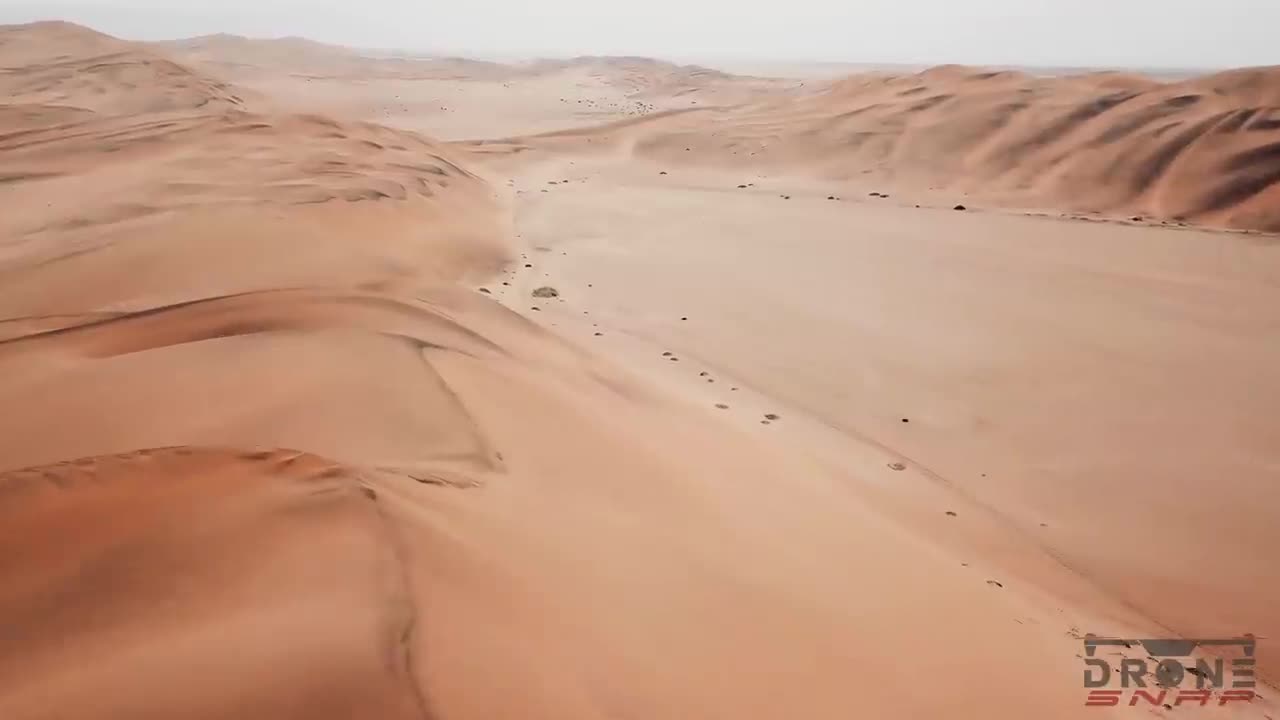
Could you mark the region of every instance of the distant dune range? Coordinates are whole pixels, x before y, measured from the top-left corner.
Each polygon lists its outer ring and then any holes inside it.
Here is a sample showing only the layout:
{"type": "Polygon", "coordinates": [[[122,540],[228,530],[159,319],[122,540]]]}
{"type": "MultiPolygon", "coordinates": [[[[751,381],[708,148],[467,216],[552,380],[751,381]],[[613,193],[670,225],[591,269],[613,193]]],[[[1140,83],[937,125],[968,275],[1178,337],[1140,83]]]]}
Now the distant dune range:
{"type": "MultiPolygon", "coordinates": [[[[1170,85],[1115,74],[1049,79],[955,68],[818,82],[750,77],[638,58],[581,58],[513,66],[448,58],[372,57],[299,39],[258,41],[222,36],[147,45],[56,22],[0,28],[0,719],[192,720],[744,718],[979,717],[1001,720],[1080,718],[1082,633],[1134,636],[1252,632],[1277,637],[1278,571],[1259,554],[1277,543],[1276,425],[1276,260],[1256,238],[934,210],[942,198],[1150,215],[1242,228],[1277,229],[1275,72],[1253,69],[1170,85]],[[842,202],[830,187],[931,192],[929,210],[911,200],[842,202]]],[[[1274,688],[1254,705],[1221,709],[1222,718],[1277,716],[1274,688]]],[[[1277,653],[1261,645],[1262,678],[1275,677],[1277,653]]]]}

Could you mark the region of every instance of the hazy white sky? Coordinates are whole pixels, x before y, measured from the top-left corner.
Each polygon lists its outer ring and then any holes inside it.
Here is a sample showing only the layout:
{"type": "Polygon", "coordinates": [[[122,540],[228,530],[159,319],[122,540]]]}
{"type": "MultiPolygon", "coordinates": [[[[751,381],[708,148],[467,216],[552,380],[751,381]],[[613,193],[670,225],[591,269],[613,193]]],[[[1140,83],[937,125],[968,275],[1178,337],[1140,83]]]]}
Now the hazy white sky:
{"type": "Polygon", "coordinates": [[[635,54],[679,58],[735,58],[932,64],[947,62],[998,64],[1198,68],[1280,63],[1280,0],[790,0],[753,3],[743,0],[296,0],[0,0],[0,23],[56,18],[74,20],[116,35],[136,39],[161,39],[220,32],[259,36],[300,36],[347,45],[442,52],[567,55],[582,54],[635,54]]]}

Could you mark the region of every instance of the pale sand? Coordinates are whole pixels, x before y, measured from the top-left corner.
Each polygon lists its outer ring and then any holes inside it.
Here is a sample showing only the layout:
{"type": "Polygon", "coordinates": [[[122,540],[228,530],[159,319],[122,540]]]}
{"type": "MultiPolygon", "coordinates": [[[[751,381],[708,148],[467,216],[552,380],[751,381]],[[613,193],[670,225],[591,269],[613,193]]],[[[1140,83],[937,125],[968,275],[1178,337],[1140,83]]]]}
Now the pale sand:
{"type": "MultiPolygon", "coordinates": [[[[939,165],[932,185],[895,173],[830,181],[831,149],[788,110],[823,102],[795,80],[746,79],[636,60],[591,59],[513,69],[453,60],[373,60],[299,40],[259,43],[227,38],[142,47],[59,24],[0,29],[2,80],[0,275],[0,648],[0,717],[601,718],[1097,717],[1081,689],[1082,633],[1276,636],[1280,574],[1268,562],[1280,489],[1280,263],[1272,237],[1032,216],[977,207],[959,214],[964,175],[939,165]],[[778,162],[730,160],[744,135],[763,133],[776,114],[775,135],[813,146],[778,162]],[[447,138],[508,137],[624,119],[630,125],[485,144],[442,145],[411,131],[447,138]],[[734,139],[674,157],[683,136],[734,139]],[[398,92],[402,114],[383,118],[398,92]],[[450,110],[431,109],[446,88],[450,110]]],[[[1212,142],[1254,159],[1221,179],[1269,177],[1265,106],[1212,142]]],[[[1035,193],[984,194],[991,203],[1079,208],[1056,180],[1038,179],[1035,193]]],[[[1198,219],[1235,226],[1267,215],[1271,185],[1198,219]]],[[[1226,718],[1276,715],[1270,685],[1252,705],[1208,710],[1226,718]]],[[[1199,197],[1212,180],[1161,177],[1162,197],[1199,197]]],[[[1262,674],[1275,678],[1275,649],[1261,640],[1262,674]]],[[[937,82],[967,83],[968,71],[941,69],[937,82]]],[[[1139,78],[1062,81],[1131,87],[1139,78]]]]}

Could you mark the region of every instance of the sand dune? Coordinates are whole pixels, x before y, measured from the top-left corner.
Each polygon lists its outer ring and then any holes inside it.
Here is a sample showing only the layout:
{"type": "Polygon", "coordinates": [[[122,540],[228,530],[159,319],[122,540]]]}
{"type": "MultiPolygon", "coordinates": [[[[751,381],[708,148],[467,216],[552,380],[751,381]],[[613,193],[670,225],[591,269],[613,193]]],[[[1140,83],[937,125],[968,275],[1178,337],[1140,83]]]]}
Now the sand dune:
{"type": "Polygon", "coordinates": [[[243,102],[228,85],[196,73],[163,55],[157,54],[138,44],[126,42],[73,25],[56,23],[0,28],[0,92],[5,98],[5,104],[56,109],[87,110],[100,113],[124,115],[172,110],[204,109],[219,110],[237,107],[243,102]]]}
{"type": "MultiPolygon", "coordinates": [[[[66,96],[52,117],[42,99],[16,95],[0,118],[16,120],[0,134],[6,209],[0,224],[6,243],[0,254],[0,273],[7,279],[0,293],[9,318],[71,313],[133,302],[169,302],[252,290],[336,283],[353,286],[432,278],[449,281],[501,262],[504,247],[491,190],[441,146],[418,135],[371,124],[310,115],[250,113],[230,104],[151,102],[148,98],[174,99],[182,94],[166,83],[138,83],[126,76],[106,75],[87,91],[83,74],[72,70],[50,78],[45,94],[66,96]],[[274,262],[283,253],[292,259],[287,263],[274,262]]],[[[77,30],[56,24],[26,30],[27,36],[65,38],[77,30]]],[[[141,51],[133,51],[139,73],[155,65],[181,67],[141,51]]],[[[2,47],[59,52],[56,44],[14,41],[2,47]]],[[[184,69],[180,77],[196,77],[199,87],[228,87],[184,69]]],[[[96,50],[103,36],[78,30],[96,50]]],[[[8,333],[21,324],[12,320],[2,326],[8,333]]],[[[19,83],[22,73],[11,73],[9,83],[19,83]]]]}
{"type": "MultiPolygon", "coordinates": [[[[1137,711],[1083,708],[1080,655],[1083,635],[1274,634],[1280,579],[1257,553],[1274,542],[1276,345],[1279,270],[1269,245],[1242,236],[919,209],[910,201],[835,197],[830,179],[887,154],[882,187],[946,176],[939,199],[979,180],[1028,173],[1034,196],[1069,204],[1067,169],[1044,158],[1121,126],[1111,113],[1145,108],[1163,123],[1189,123],[1237,108],[1156,173],[1141,202],[1202,199],[1214,182],[1266,177],[1268,114],[1269,71],[1246,71],[1169,86],[1117,73],[1050,80],[948,67],[909,77],[866,76],[803,85],[632,58],[581,58],[518,68],[446,59],[380,58],[297,39],[254,41],[225,36],[146,46],[54,22],[0,29],[0,168],[0,665],[0,718],[584,718],[1101,717],[1137,711]],[[1230,146],[1236,169],[1193,182],[1181,173],[1230,146]],[[835,152],[836,139],[864,122],[889,136],[835,152]],[[999,149],[1019,148],[1026,168],[1002,168],[999,149]],[[417,130],[453,138],[516,139],[445,144],[417,130]],[[1097,93],[1134,95],[1096,107],[1097,93]],[[1026,110],[997,110],[1025,95],[1026,110]]],[[[1247,225],[1273,187],[1188,217],[1247,225]]],[[[1275,716],[1273,689],[1251,704],[1210,710],[1226,718],[1275,716]]],[[[1155,153],[1141,122],[1111,145],[1155,153]]],[[[1277,655],[1263,642],[1259,669],[1272,682],[1277,655]]]]}
{"type": "Polygon", "coordinates": [[[806,95],[655,117],[648,123],[631,123],[555,136],[557,149],[565,150],[567,141],[619,144],[639,156],[659,162],[807,175],[852,184],[864,190],[933,190],[1004,206],[1132,215],[1234,228],[1280,231],[1280,170],[1275,149],[1280,141],[1280,70],[1267,68],[1233,71],[1170,84],[1114,73],[1048,78],[947,65],[912,75],[871,74],[844,78],[806,95]]]}

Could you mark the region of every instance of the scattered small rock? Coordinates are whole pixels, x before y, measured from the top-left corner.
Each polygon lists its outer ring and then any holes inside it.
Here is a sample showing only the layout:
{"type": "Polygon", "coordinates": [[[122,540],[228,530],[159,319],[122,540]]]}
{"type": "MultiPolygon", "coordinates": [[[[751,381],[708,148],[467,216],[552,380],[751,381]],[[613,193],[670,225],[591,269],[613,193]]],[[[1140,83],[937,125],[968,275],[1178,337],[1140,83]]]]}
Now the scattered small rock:
{"type": "Polygon", "coordinates": [[[543,286],[534,290],[532,294],[534,297],[541,298],[555,298],[560,296],[558,290],[553,287],[547,286],[543,286]]]}
{"type": "Polygon", "coordinates": [[[726,410],[730,408],[727,404],[719,403],[718,403],[715,407],[722,410],[726,410]]]}
{"type": "Polygon", "coordinates": [[[1134,222],[1141,222],[1143,221],[1143,217],[1141,216],[1135,216],[1130,219],[1134,222]]]}
{"type": "Polygon", "coordinates": [[[761,423],[763,425],[770,425],[771,423],[770,421],[766,420],[762,420],[761,423]]]}
{"type": "Polygon", "coordinates": [[[870,192],[868,195],[871,197],[880,197],[880,193],[878,192],[870,192]]]}
{"type": "Polygon", "coordinates": [[[598,337],[601,336],[603,336],[603,333],[601,332],[597,332],[593,334],[598,337]]]}
{"type": "Polygon", "coordinates": [[[987,584],[999,588],[1003,588],[1003,584],[997,581],[993,580],[987,580],[987,584]]]}
{"type": "Polygon", "coordinates": [[[699,376],[701,377],[705,377],[709,376],[709,373],[705,371],[702,371],[699,376]]]}
{"type": "Polygon", "coordinates": [[[888,466],[889,468],[895,471],[905,471],[908,467],[904,464],[899,462],[889,463],[888,466]]]}
{"type": "Polygon", "coordinates": [[[661,175],[668,175],[668,173],[666,171],[662,171],[658,174],[661,175]]]}
{"type": "Polygon", "coordinates": [[[767,420],[774,421],[779,420],[780,416],[773,413],[769,413],[764,416],[767,420]]]}
{"type": "Polygon", "coordinates": [[[505,286],[510,286],[510,282],[506,281],[505,281],[501,284],[505,286]]]}
{"type": "Polygon", "coordinates": [[[534,266],[531,264],[526,263],[524,266],[526,268],[531,268],[534,266]]]}
{"type": "Polygon", "coordinates": [[[950,517],[957,517],[957,513],[953,511],[946,511],[946,515],[950,517]]]}
{"type": "Polygon", "coordinates": [[[665,352],[661,355],[664,357],[670,357],[674,354],[672,353],[668,351],[669,352],[665,352]]]}
{"type": "Polygon", "coordinates": [[[678,362],[680,358],[673,356],[668,359],[673,362],[678,362]]]}

